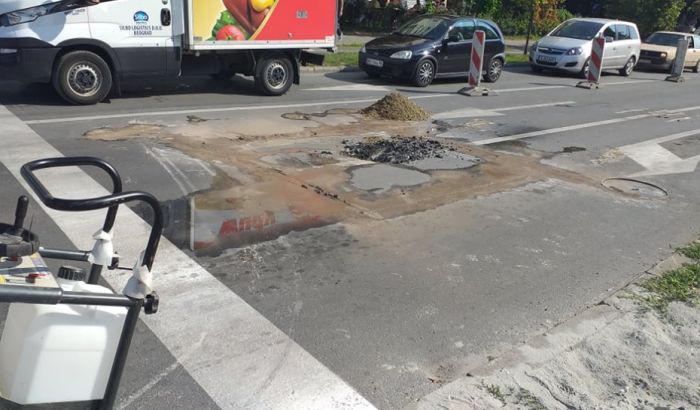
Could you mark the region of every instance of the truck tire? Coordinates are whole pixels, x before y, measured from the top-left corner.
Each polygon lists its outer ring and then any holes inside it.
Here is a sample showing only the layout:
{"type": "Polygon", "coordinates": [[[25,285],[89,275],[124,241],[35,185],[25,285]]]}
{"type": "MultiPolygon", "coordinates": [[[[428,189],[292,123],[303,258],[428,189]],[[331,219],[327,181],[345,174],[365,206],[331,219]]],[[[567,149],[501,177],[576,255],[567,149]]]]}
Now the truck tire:
{"type": "Polygon", "coordinates": [[[89,51],[71,51],[60,57],[53,73],[52,83],[55,90],[63,99],[72,104],[79,105],[91,105],[100,102],[106,98],[112,87],[112,75],[109,65],[98,55],[89,51]]]}
{"type": "Polygon", "coordinates": [[[256,66],[255,81],[257,87],[263,94],[271,96],[277,96],[285,94],[290,88],[294,80],[294,74],[292,62],[287,56],[280,54],[271,55],[265,56],[259,60],[256,66]]]}

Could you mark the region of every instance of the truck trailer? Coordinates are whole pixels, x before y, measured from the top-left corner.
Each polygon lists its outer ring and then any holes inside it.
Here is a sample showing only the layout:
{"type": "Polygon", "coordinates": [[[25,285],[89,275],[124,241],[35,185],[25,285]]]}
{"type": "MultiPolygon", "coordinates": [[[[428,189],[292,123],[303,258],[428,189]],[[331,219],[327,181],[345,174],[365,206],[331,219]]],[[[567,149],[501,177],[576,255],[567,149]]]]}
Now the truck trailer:
{"type": "Polygon", "coordinates": [[[189,75],[209,75],[218,79],[227,79],[236,74],[254,77],[256,86],[265,95],[283,95],[294,84],[299,84],[300,66],[308,62],[319,63],[319,55],[305,50],[335,48],[337,20],[337,0],[23,0],[0,0],[0,80],[12,80],[29,83],[51,83],[58,94],[69,103],[83,105],[96,104],[111,95],[121,95],[121,84],[132,79],[149,77],[156,79],[189,75]]]}

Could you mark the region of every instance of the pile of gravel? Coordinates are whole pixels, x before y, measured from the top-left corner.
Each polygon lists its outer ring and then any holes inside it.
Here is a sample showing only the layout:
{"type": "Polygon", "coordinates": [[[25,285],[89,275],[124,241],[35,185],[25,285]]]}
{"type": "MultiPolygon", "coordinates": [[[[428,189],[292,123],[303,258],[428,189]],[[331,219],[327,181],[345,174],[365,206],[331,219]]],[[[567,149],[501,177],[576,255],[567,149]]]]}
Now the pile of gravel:
{"type": "Polygon", "coordinates": [[[420,121],[430,119],[430,114],[406,97],[399,93],[391,93],[372,105],[360,111],[365,116],[372,119],[404,121],[420,121]]]}
{"type": "Polygon", "coordinates": [[[393,137],[389,139],[375,138],[367,138],[362,141],[358,142],[343,141],[344,149],[345,154],[356,158],[383,163],[403,164],[428,158],[442,158],[448,151],[454,151],[454,148],[445,145],[438,141],[419,137],[393,137]]]}

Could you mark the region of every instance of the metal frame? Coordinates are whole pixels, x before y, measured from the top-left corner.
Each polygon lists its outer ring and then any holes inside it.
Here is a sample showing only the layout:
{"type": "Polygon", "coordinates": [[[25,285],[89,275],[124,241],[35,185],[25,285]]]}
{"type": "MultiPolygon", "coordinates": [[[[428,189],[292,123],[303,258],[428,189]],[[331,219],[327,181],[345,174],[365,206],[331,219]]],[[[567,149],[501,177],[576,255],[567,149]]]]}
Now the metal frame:
{"type": "MultiPolygon", "coordinates": [[[[153,211],[153,223],[144,255],[143,263],[151,270],[163,228],[163,217],[159,202],[153,195],[141,191],[122,192],[122,182],[118,172],[112,165],[100,159],[91,157],[62,157],[45,159],[30,162],[22,166],[21,174],[44,205],[52,209],[72,212],[76,212],[108,208],[102,229],[108,233],[114,225],[118,209],[118,205],[134,201],[146,202],[153,211]],[[33,172],[42,169],[71,166],[93,166],[101,169],[109,175],[113,185],[112,194],[100,197],[77,200],[54,198],[33,172]]],[[[101,409],[113,409],[129,349],[142,306],[147,314],[156,313],[158,302],[157,294],[153,293],[144,299],[135,299],[121,294],[98,294],[79,292],[65,292],[60,288],[0,287],[0,303],[61,304],[128,307],[127,313],[103,399],[88,405],[92,408],[101,409]]],[[[90,251],[39,248],[40,256],[47,258],[80,261],[87,261],[90,251]]],[[[96,284],[100,279],[103,266],[92,264],[88,280],[89,284],[96,284]]],[[[69,408],[73,405],[85,408],[86,402],[60,403],[62,409],[69,408]]],[[[28,407],[36,408],[36,404],[28,407]]]]}

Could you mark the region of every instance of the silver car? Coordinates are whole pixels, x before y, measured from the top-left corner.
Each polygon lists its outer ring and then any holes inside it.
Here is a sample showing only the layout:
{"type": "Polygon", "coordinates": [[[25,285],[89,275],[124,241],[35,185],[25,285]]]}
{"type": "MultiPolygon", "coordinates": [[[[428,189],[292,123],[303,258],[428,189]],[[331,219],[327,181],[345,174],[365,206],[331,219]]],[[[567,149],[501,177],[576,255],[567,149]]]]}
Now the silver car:
{"type": "Polygon", "coordinates": [[[600,36],[604,36],[606,40],[603,62],[603,70],[617,69],[621,75],[626,76],[630,75],[639,59],[641,42],[637,26],[633,23],[615,20],[587,18],[576,18],[565,21],[546,36],[534,43],[529,52],[529,61],[533,72],[540,72],[546,69],[576,73],[585,78],[588,72],[593,38],[600,36]]]}

